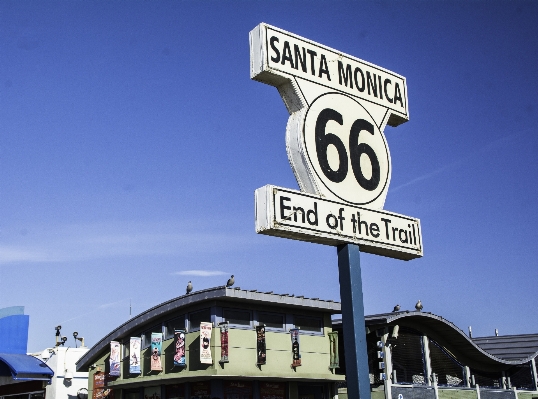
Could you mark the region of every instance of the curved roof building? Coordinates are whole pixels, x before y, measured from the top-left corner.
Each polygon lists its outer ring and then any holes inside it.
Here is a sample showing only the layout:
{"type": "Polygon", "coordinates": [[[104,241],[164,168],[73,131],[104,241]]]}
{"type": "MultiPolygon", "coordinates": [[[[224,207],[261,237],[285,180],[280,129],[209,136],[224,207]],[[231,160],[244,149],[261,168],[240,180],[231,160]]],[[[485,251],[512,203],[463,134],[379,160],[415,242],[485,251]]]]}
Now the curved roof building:
{"type": "MultiPolygon", "coordinates": [[[[225,287],[217,287],[183,295],[149,309],[114,329],[89,350],[77,363],[77,370],[90,372],[90,395],[97,399],[120,395],[122,399],[240,398],[245,399],[316,399],[345,398],[345,349],[342,344],[342,322],[331,318],[340,313],[340,303],[299,296],[225,287]]],[[[403,399],[409,397],[439,399],[462,397],[469,399],[532,399],[538,397],[537,379],[535,358],[538,354],[538,334],[471,338],[447,319],[427,312],[403,311],[366,316],[368,358],[372,398],[403,399]]]]}

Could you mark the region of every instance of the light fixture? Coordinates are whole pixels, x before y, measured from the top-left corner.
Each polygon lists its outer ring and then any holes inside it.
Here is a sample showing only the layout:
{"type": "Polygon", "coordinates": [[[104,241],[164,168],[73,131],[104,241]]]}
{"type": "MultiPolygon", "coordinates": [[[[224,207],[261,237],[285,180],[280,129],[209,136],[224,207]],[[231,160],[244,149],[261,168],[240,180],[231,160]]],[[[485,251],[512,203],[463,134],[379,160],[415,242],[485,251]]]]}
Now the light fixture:
{"type": "Polygon", "coordinates": [[[78,332],[73,332],[73,336],[75,339],[75,341],[77,346],[77,341],[80,341],[81,343],[81,347],[85,347],[84,342],[84,338],[82,337],[79,338],[78,336],[78,332]]]}
{"type": "Polygon", "coordinates": [[[69,380],[71,380],[73,377],[73,373],[69,370],[66,369],[65,372],[64,379],[69,380]]]}

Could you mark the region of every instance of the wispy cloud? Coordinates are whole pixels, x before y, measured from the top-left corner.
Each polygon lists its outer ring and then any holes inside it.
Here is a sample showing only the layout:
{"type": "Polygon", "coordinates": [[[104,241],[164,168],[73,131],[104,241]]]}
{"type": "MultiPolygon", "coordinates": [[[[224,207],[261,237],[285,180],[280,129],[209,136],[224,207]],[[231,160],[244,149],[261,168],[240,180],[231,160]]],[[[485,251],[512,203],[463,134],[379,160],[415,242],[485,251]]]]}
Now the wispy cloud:
{"type": "Polygon", "coordinates": [[[514,140],[526,133],[528,130],[519,132],[508,135],[495,140],[480,148],[473,153],[451,163],[447,164],[432,171],[424,174],[394,188],[390,189],[391,194],[401,189],[417,183],[431,178],[451,169],[454,169],[474,158],[479,154],[487,152],[498,148],[504,146],[509,142],[514,140]]]}
{"type": "Polygon", "coordinates": [[[35,263],[80,261],[113,257],[175,255],[208,250],[207,243],[211,241],[211,250],[220,252],[234,250],[248,244],[253,239],[251,235],[247,235],[219,232],[207,232],[193,231],[191,226],[178,225],[174,226],[155,223],[142,224],[126,223],[105,224],[91,225],[49,226],[45,228],[37,226],[32,227],[29,234],[22,236],[16,231],[9,232],[4,228],[3,233],[4,242],[0,246],[0,265],[20,262],[35,263]]]}
{"type": "Polygon", "coordinates": [[[171,275],[191,276],[204,277],[208,277],[224,275],[228,275],[229,273],[221,271],[201,270],[184,270],[186,271],[181,271],[173,273],[171,275]]]}
{"type": "Polygon", "coordinates": [[[75,320],[88,315],[94,313],[103,309],[105,309],[113,307],[118,304],[122,303],[128,300],[128,297],[123,299],[115,302],[103,304],[98,306],[91,311],[81,314],[78,315],[74,317],[60,322],[59,325],[64,324],[70,321],[75,320]]]}

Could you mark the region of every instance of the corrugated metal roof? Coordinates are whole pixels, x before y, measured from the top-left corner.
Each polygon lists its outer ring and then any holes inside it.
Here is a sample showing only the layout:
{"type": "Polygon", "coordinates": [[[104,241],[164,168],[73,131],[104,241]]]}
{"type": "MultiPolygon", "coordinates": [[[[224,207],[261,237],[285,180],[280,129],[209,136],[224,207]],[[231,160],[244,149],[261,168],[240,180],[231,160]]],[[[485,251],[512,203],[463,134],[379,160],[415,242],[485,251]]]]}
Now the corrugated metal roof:
{"type": "Polygon", "coordinates": [[[412,328],[434,340],[447,349],[461,362],[470,367],[485,371],[500,371],[505,370],[512,366],[525,363],[538,356],[538,334],[497,337],[490,337],[471,339],[455,325],[442,317],[426,312],[406,311],[365,316],[365,323],[368,328],[373,329],[396,325],[412,328]]]}
{"type": "Polygon", "coordinates": [[[493,336],[473,338],[473,342],[486,351],[502,359],[509,360],[523,360],[537,355],[538,351],[538,334],[523,334],[521,335],[493,336]]]}

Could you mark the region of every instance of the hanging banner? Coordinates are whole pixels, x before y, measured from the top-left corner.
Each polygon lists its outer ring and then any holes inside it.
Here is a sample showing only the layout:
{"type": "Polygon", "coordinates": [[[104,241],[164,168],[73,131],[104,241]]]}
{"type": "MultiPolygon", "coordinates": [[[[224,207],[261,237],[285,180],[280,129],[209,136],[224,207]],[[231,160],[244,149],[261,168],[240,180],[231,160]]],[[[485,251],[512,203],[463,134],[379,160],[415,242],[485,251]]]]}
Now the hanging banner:
{"type": "Polygon", "coordinates": [[[338,342],[338,333],[339,332],[336,331],[328,333],[328,334],[330,345],[330,364],[329,368],[332,369],[339,368],[338,342]]]}
{"type": "Polygon", "coordinates": [[[141,374],[140,362],[140,358],[141,338],[139,337],[130,337],[130,363],[129,372],[132,374],[141,374]]]}
{"type": "Polygon", "coordinates": [[[228,331],[229,323],[227,322],[222,322],[224,323],[219,323],[221,336],[220,334],[221,342],[221,359],[218,363],[227,363],[229,362],[228,355],[228,338],[229,340],[228,331]]]}
{"type": "Polygon", "coordinates": [[[204,322],[200,322],[200,362],[203,364],[212,364],[211,345],[212,323],[204,322]]]}
{"type": "Polygon", "coordinates": [[[257,364],[259,365],[266,364],[266,353],[265,330],[265,325],[259,325],[261,326],[256,326],[257,344],[257,364]]]}
{"type": "Polygon", "coordinates": [[[299,344],[299,332],[300,330],[296,328],[292,329],[290,329],[290,332],[292,344],[292,365],[290,366],[294,367],[301,366],[301,358],[299,344]]]}
{"type": "Polygon", "coordinates": [[[162,371],[161,357],[162,343],[162,333],[151,333],[151,365],[150,370],[155,371],[162,371]]]}
{"type": "Polygon", "coordinates": [[[119,342],[115,341],[111,341],[110,344],[110,360],[109,358],[110,366],[110,373],[108,373],[112,376],[120,376],[121,372],[120,365],[120,352],[121,346],[119,342]]]}
{"type": "Polygon", "coordinates": [[[174,333],[175,343],[175,352],[173,360],[174,362],[174,366],[186,366],[186,362],[185,339],[185,331],[176,329],[174,333]]]}
{"type": "Polygon", "coordinates": [[[286,387],[285,383],[279,382],[260,382],[260,399],[285,399],[286,387]]]}

